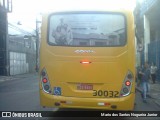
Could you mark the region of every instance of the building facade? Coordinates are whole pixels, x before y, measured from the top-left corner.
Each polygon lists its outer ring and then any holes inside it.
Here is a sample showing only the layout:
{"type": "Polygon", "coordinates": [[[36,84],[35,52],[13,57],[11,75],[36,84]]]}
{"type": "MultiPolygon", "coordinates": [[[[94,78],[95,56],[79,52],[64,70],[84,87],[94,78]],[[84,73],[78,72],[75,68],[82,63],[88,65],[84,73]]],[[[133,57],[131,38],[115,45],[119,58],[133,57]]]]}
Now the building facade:
{"type": "Polygon", "coordinates": [[[35,46],[36,40],[34,36],[28,36],[12,35],[8,35],[8,57],[7,61],[9,61],[9,75],[14,75],[18,74],[31,73],[35,72],[36,60],[36,44],[35,46]]]}
{"type": "MultiPolygon", "coordinates": [[[[152,62],[155,63],[158,68],[159,69],[160,69],[160,11],[160,0],[143,0],[142,3],[137,2],[137,6],[135,12],[135,20],[136,24],[137,32],[139,39],[139,45],[140,43],[143,47],[143,50],[138,52],[139,55],[141,60],[141,64],[144,64],[145,61],[149,62],[150,65],[152,62]]],[[[158,75],[160,75],[160,71],[158,70],[158,75]]],[[[160,76],[159,77],[160,79],[160,76]]]]}
{"type": "Polygon", "coordinates": [[[0,0],[0,75],[8,75],[8,64],[7,60],[8,54],[6,53],[8,53],[7,49],[8,49],[7,43],[6,39],[7,41],[8,31],[8,26],[7,28],[8,24],[7,13],[12,11],[12,1],[10,0],[0,0]]]}
{"type": "Polygon", "coordinates": [[[12,0],[0,0],[0,75],[6,76],[10,75],[14,75],[28,73],[35,72],[36,60],[36,37],[35,33],[31,33],[26,31],[22,28],[18,27],[19,26],[8,22],[8,19],[7,14],[10,12],[12,12],[12,0]]]}

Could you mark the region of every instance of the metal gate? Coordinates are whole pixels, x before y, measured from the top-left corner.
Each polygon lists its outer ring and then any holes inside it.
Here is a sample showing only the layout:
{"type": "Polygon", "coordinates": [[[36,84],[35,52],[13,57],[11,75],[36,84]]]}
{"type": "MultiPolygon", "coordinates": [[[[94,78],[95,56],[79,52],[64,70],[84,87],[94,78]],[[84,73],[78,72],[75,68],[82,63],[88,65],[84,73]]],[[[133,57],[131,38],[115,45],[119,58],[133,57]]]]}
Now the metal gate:
{"type": "Polygon", "coordinates": [[[14,75],[19,74],[28,73],[29,69],[28,67],[29,67],[27,62],[26,61],[26,54],[25,53],[11,52],[10,53],[10,75],[14,75]]]}

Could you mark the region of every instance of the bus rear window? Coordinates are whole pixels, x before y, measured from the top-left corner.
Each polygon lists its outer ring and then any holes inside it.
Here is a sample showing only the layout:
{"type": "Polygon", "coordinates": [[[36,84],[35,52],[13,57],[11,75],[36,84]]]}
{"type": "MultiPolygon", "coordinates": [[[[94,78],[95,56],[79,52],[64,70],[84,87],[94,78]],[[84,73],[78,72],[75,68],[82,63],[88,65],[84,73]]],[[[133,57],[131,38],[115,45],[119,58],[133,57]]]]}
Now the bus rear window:
{"type": "Polygon", "coordinates": [[[121,46],[125,45],[126,41],[126,30],[125,17],[121,14],[101,13],[55,13],[57,14],[52,14],[49,18],[49,25],[48,29],[49,29],[48,37],[48,41],[50,45],[63,46],[91,46],[95,47],[102,46],[121,46]]]}

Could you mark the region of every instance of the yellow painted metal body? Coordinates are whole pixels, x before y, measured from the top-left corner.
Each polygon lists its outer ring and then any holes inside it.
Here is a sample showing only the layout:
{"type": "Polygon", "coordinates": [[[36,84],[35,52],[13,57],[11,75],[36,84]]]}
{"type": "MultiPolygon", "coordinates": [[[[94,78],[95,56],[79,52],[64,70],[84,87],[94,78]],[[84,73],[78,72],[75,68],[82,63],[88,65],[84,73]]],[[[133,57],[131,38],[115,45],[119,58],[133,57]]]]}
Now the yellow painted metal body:
{"type": "Polygon", "coordinates": [[[40,105],[48,107],[73,108],[85,108],[96,109],[119,110],[133,110],[134,106],[135,94],[135,44],[134,37],[135,39],[134,32],[134,19],[131,11],[124,10],[120,10],[118,11],[108,11],[111,12],[116,12],[124,14],[126,18],[126,28],[127,34],[126,38],[127,40],[126,45],[122,46],[114,47],[72,47],[52,46],[47,43],[48,17],[49,13],[43,16],[41,36],[40,55],[40,71],[45,68],[49,79],[52,91],[53,91],[53,87],[61,87],[62,91],[61,96],[56,96],[52,94],[48,94],[43,91],[41,83],[41,79],[39,84],[40,90],[40,105]],[[131,71],[134,77],[132,85],[131,92],[128,96],[124,97],[112,98],[107,98],[103,96],[93,96],[93,91],[91,90],[77,90],[77,84],[82,83],[88,83],[93,85],[93,90],[111,91],[121,91],[122,85],[128,71],[131,71]],[[74,50],[91,50],[96,51],[93,53],[85,53],[77,54],[74,50]],[[79,62],[83,60],[87,60],[93,62],[90,64],[82,64],[79,62]],[[106,106],[97,105],[100,103],[110,103],[110,105],[106,106]],[[118,107],[115,109],[111,108],[111,105],[115,105],[118,107]],[[55,106],[55,103],[60,103],[60,106],[55,106]],[[61,103],[61,101],[65,101],[67,103],[61,103]]]}

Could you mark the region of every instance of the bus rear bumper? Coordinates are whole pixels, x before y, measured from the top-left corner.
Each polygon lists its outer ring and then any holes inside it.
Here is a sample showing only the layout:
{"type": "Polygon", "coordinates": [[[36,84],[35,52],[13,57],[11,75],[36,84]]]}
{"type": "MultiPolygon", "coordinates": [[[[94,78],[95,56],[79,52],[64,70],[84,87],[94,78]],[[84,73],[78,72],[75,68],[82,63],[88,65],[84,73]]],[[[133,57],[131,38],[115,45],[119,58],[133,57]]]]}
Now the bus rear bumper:
{"type": "Polygon", "coordinates": [[[103,98],[82,98],[72,97],[56,96],[44,93],[41,89],[40,91],[40,102],[41,106],[46,107],[50,107],[67,108],[75,108],[92,109],[98,109],[115,110],[125,110],[129,111],[134,109],[134,107],[135,93],[132,93],[128,96],[120,98],[107,98],[109,99],[103,98]]]}

